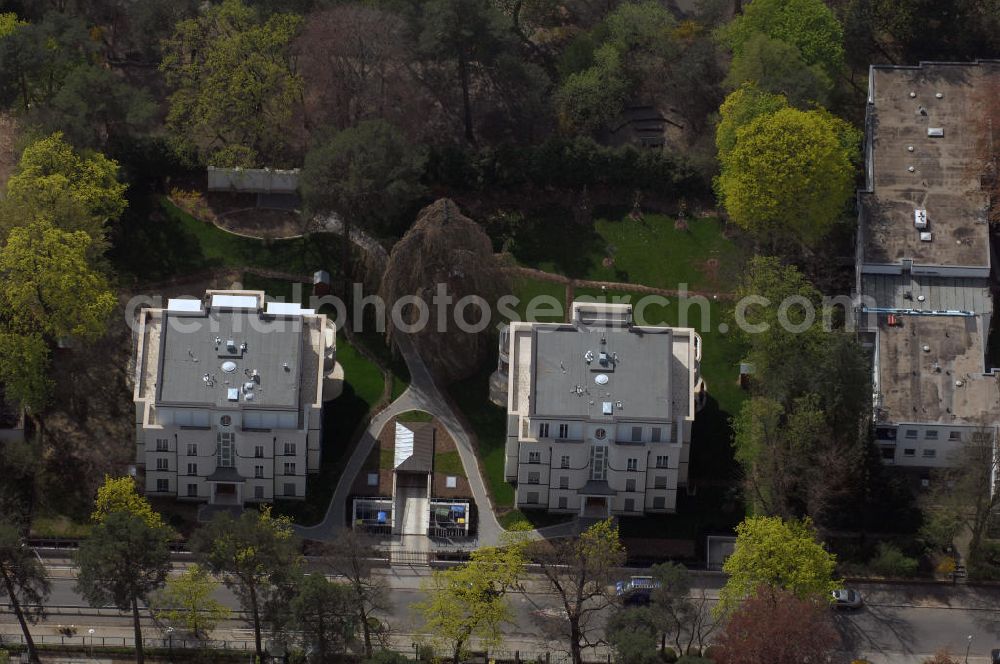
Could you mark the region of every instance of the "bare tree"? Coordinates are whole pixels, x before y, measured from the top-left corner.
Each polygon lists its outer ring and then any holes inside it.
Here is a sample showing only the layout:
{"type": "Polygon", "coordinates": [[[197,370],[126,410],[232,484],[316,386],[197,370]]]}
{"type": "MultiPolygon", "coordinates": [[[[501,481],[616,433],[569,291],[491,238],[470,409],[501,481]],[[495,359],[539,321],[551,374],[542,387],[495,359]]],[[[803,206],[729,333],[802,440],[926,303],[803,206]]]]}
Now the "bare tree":
{"type": "Polygon", "coordinates": [[[372,657],[374,643],[386,648],[388,644],[388,629],[374,614],[387,614],[391,608],[387,586],[382,576],[373,573],[374,565],[380,554],[373,539],[352,529],[346,529],[336,538],[322,547],[318,559],[330,572],[344,578],[349,588],[363,639],[366,657],[372,657]]]}
{"type": "Polygon", "coordinates": [[[565,613],[560,618],[563,628],[561,634],[568,637],[570,654],[574,664],[582,664],[582,650],[602,644],[603,640],[596,637],[601,627],[596,620],[601,612],[618,602],[610,588],[616,572],[625,562],[625,552],[620,542],[617,527],[609,519],[597,523],[577,537],[533,544],[534,555],[551,590],[559,600],[565,613]]]}

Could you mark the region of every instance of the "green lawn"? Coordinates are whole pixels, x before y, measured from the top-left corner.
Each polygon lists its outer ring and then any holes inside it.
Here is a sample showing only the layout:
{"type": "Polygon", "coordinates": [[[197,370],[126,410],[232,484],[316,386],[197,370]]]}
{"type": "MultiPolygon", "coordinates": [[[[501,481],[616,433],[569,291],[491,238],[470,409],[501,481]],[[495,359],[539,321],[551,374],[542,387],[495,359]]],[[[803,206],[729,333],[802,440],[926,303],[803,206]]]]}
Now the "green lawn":
{"type": "Polygon", "coordinates": [[[424,411],[416,410],[411,410],[399,414],[396,418],[398,422],[429,422],[433,420],[433,416],[431,414],[424,411]]]}
{"type": "Polygon", "coordinates": [[[451,451],[449,452],[443,452],[435,454],[434,459],[434,472],[460,477],[466,477],[465,471],[460,457],[458,451],[451,451]]]}
{"type": "Polygon", "coordinates": [[[165,197],[161,197],[150,211],[150,220],[143,222],[142,227],[128,229],[115,253],[115,261],[122,270],[144,279],[162,278],[209,268],[253,266],[306,274],[325,268],[333,273],[340,262],[340,240],[336,235],[324,234],[303,238],[270,242],[233,235],[219,229],[210,223],[200,221],[173,205],[165,197]]]}
{"type": "Polygon", "coordinates": [[[502,311],[499,312],[503,319],[508,321],[512,319],[522,321],[528,320],[540,322],[560,322],[565,320],[566,285],[559,283],[545,280],[528,278],[518,278],[513,284],[513,294],[517,299],[517,304],[511,307],[516,314],[516,319],[502,311]]]}
{"type": "MultiPolygon", "coordinates": [[[[293,282],[286,280],[260,276],[244,271],[242,278],[243,288],[249,290],[263,290],[269,299],[279,300],[285,302],[298,302],[306,306],[309,304],[309,299],[312,295],[312,284],[293,282]],[[299,290],[296,297],[296,290],[299,290]]],[[[323,311],[333,316],[333,311],[323,311]]]]}
{"type": "Polygon", "coordinates": [[[504,449],[506,434],[506,410],[492,404],[488,398],[488,382],[493,366],[468,379],[452,384],[449,389],[451,396],[470,424],[478,441],[477,455],[496,508],[510,508],[514,502],[514,489],[504,478],[504,449]]]}
{"type": "Polygon", "coordinates": [[[642,221],[633,221],[624,214],[611,213],[595,220],[593,228],[582,228],[573,221],[571,215],[555,213],[526,221],[516,236],[511,251],[522,264],[576,278],[633,283],[675,290],[684,282],[693,290],[730,290],[733,276],[739,273],[740,252],[736,245],[723,235],[723,223],[716,218],[688,219],[688,230],[676,230],[674,218],[658,214],[647,214],[642,221]],[[717,262],[717,266],[708,266],[710,258],[717,262]]]}

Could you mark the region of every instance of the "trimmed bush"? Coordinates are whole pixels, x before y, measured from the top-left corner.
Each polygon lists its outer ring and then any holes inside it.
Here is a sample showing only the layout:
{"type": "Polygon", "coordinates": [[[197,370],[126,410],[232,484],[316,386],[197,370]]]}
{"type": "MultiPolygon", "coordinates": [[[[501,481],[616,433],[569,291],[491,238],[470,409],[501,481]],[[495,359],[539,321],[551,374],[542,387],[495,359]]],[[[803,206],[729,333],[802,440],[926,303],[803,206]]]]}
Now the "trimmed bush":
{"type": "Polygon", "coordinates": [[[873,571],[880,575],[890,577],[912,577],[916,575],[918,568],[918,561],[914,558],[908,557],[898,548],[891,544],[883,542],[878,545],[876,556],[869,563],[873,571]]]}

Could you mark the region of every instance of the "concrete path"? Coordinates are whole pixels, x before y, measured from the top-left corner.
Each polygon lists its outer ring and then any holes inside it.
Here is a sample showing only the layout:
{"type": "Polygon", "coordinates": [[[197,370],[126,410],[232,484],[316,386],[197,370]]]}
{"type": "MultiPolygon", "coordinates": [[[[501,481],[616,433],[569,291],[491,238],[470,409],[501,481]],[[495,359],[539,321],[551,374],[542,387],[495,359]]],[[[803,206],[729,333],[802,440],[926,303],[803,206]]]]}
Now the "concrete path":
{"type": "Polygon", "coordinates": [[[403,337],[398,344],[411,376],[410,386],[402,395],[374,417],[360,440],[340,477],[325,517],[320,523],[309,527],[296,526],[296,533],[305,538],[319,540],[332,539],[345,526],[346,502],[354,479],[373,449],[379,433],[392,417],[410,410],[423,410],[434,416],[455,442],[467,476],[478,511],[478,539],[481,546],[496,545],[503,530],[496,518],[469,435],[434,382],[428,369],[407,338],[403,337]]]}

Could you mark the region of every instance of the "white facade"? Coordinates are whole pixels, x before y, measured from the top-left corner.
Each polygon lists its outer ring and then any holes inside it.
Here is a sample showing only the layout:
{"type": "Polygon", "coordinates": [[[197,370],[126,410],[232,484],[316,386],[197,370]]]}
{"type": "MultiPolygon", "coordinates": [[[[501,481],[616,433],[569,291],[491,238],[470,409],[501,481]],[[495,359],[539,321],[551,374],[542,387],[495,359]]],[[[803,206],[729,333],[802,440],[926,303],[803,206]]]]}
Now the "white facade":
{"type": "Polygon", "coordinates": [[[324,315],[298,308],[266,309],[263,291],[208,292],[202,301],[171,300],[166,308],[143,308],[138,317],[134,391],[137,465],[145,470],[146,493],[208,503],[241,505],[245,502],[269,502],[277,498],[302,499],[305,495],[307,474],[318,472],[321,456],[323,402],[340,395],[343,373],[335,358],[335,327],[324,315]]]}
{"type": "Polygon", "coordinates": [[[632,325],[630,305],[574,303],[571,324],[514,322],[501,337],[501,355],[509,361],[507,399],[508,421],[505,468],[506,479],[516,484],[516,506],[600,517],[674,511],[678,487],[687,483],[689,446],[696,405],[705,390],[699,374],[701,339],[692,329],[632,325]]]}

